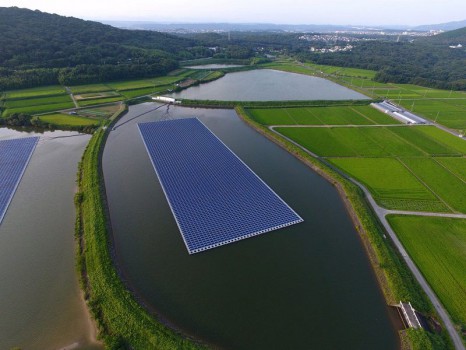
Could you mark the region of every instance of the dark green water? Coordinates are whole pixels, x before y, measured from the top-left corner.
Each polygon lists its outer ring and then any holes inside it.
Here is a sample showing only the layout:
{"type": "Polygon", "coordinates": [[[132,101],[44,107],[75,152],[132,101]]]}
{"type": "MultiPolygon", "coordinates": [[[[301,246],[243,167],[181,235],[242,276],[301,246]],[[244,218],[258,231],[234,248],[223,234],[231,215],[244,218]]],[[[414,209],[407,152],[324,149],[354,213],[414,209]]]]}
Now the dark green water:
{"type": "MultiPolygon", "coordinates": [[[[158,120],[166,111],[161,110],[148,114],[112,131],[105,148],[103,163],[113,229],[116,258],[127,282],[152,310],[157,310],[166,322],[190,335],[217,347],[229,349],[396,349],[400,347],[396,331],[358,236],[337,192],[331,185],[289,154],[248,127],[231,110],[208,110],[177,107],[170,110],[171,118],[198,117],[295,210],[305,219],[303,223],[194,255],[189,256],[137,130],[136,122],[158,120]]],[[[155,106],[151,103],[131,107],[123,121],[155,106]]]]}
{"type": "Polygon", "coordinates": [[[336,100],[367,99],[368,97],[331,81],[322,78],[293,73],[267,69],[256,70],[230,73],[221,78],[206,84],[194,86],[171,95],[172,97],[186,99],[213,100],[248,101],[271,101],[294,100],[336,100]]]}
{"type": "MultiPolygon", "coordinates": [[[[89,315],[82,299],[75,270],[75,252],[74,231],[75,213],[73,199],[76,187],[76,179],[77,165],[90,138],[89,134],[72,137],[78,133],[57,131],[40,134],[41,138],[0,227],[0,349],[9,349],[16,346],[26,350],[59,349],[73,344],[75,349],[99,349],[92,342],[92,326],[89,321],[89,315]]],[[[4,139],[31,136],[31,134],[0,128],[0,139],[4,139]]]]}

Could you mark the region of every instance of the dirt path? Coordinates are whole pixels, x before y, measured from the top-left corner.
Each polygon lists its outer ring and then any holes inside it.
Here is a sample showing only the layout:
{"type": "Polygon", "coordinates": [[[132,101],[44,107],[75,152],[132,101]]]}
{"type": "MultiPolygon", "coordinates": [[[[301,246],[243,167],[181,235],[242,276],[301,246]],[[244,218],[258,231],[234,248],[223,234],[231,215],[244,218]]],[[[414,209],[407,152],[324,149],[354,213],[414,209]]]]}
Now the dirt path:
{"type": "Polygon", "coordinates": [[[68,93],[74,104],[76,108],[79,108],[79,106],[70,88],[65,86],[65,89],[67,93],[68,93]]]}

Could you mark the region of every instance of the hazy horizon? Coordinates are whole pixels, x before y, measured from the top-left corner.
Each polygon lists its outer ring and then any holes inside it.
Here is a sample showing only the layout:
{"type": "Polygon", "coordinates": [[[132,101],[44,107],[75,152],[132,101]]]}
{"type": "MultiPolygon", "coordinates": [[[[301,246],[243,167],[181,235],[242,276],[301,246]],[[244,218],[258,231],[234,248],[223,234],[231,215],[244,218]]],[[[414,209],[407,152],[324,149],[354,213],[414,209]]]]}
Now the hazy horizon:
{"type": "Polygon", "coordinates": [[[194,4],[188,0],[179,0],[175,3],[169,3],[159,4],[142,0],[134,0],[130,2],[121,0],[103,0],[99,1],[83,0],[79,2],[65,2],[58,0],[39,1],[35,0],[1,0],[0,6],[6,7],[14,6],[91,20],[104,21],[146,21],[164,23],[212,23],[306,25],[312,24],[321,25],[382,26],[412,26],[434,24],[465,20],[466,8],[466,0],[448,0],[444,2],[427,3],[422,0],[413,0],[409,2],[402,0],[354,0],[350,2],[343,0],[296,0],[286,3],[276,0],[257,0],[253,2],[245,0],[205,0],[199,1],[194,4]]]}

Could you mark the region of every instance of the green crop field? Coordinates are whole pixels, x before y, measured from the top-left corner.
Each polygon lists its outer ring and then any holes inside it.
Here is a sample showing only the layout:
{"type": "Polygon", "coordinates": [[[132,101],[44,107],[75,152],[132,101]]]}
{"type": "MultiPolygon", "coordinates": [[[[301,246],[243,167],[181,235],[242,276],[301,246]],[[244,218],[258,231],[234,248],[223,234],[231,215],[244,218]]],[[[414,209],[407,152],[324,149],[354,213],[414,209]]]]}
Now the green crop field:
{"type": "Polygon", "coordinates": [[[248,112],[254,120],[261,124],[266,125],[295,125],[297,122],[291,119],[290,115],[285,108],[278,108],[276,109],[248,109],[248,112]]]}
{"type": "Polygon", "coordinates": [[[415,129],[425,134],[431,138],[453,149],[462,154],[466,154],[466,140],[456,137],[437,128],[432,126],[416,126],[415,129]]]}
{"type": "Polygon", "coordinates": [[[366,79],[371,79],[375,76],[376,72],[371,70],[344,67],[332,66],[319,65],[311,63],[305,63],[305,65],[317,71],[327,74],[343,76],[350,77],[358,77],[366,79]]]}
{"type": "Polygon", "coordinates": [[[74,107],[74,104],[71,102],[67,103],[61,103],[46,105],[32,106],[16,108],[11,108],[7,109],[3,112],[2,117],[5,117],[15,113],[34,114],[44,113],[49,112],[72,108],[74,107]]]}
{"type": "Polygon", "coordinates": [[[276,128],[275,130],[295,141],[315,154],[326,157],[338,156],[355,157],[359,156],[363,153],[367,156],[383,156],[382,150],[369,140],[359,138],[354,134],[358,130],[351,128],[276,128]],[[352,136],[357,138],[349,142],[347,138],[352,136]]]}
{"type": "Polygon", "coordinates": [[[52,114],[42,115],[38,118],[42,121],[55,125],[60,126],[66,125],[69,126],[79,126],[98,125],[99,121],[95,119],[85,118],[86,117],[73,116],[66,114],[56,113],[52,114]]]}
{"type": "Polygon", "coordinates": [[[154,94],[166,91],[173,88],[173,85],[161,85],[161,86],[138,89],[126,90],[121,90],[120,92],[124,97],[128,99],[140,96],[142,96],[154,94]]]}
{"type": "Polygon", "coordinates": [[[109,91],[113,90],[112,88],[105,84],[85,84],[87,85],[83,85],[71,86],[70,88],[73,94],[80,94],[91,93],[109,91]]]}
{"type": "Polygon", "coordinates": [[[382,88],[387,87],[387,84],[374,81],[370,79],[343,76],[338,78],[343,81],[346,85],[355,86],[353,87],[363,88],[369,91],[376,88],[382,88]]]}
{"type": "Polygon", "coordinates": [[[110,88],[117,90],[127,90],[154,87],[173,84],[177,82],[186,77],[194,72],[193,70],[189,70],[185,71],[180,71],[180,74],[154,78],[148,79],[132,80],[128,81],[112,82],[107,84],[110,88]]]}
{"type": "MultiPolygon", "coordinates": [[[[349,107],[316,107],[307,109],[307,112],[321,122],[319,124],[328,125],[365,125],[374,124],[373,122],[364,116],[349,107]]],[[[301,119],[296,120],[301,124],[301,119]]]]}
{"type": "Polygon", "coordinates": [[[419,149],[423,150],[425,153],[436,156],[448,155],[449,156],[459,156],[463,153],[455,148],[453,148],[439,140],[436,139],[421,131],[423,129],[429,128],[439,130],[432,126],[421,127],[415,126],[410,126],[408,127],[391,128],[390,131],[395,134],[404,139],[411,144],[419,149]]]}
{"type": "Polygon", "coordinates": [[[401,161],[414,173],[430,190],[443,199],[446,204],[455,211],[459,212],[466,213],[466,184],[458,175],[447,170],[433,159],[427,158],[406,158],[401,161]]]}
{"type": "Polygon", "coordinates": [[[319,156],[327,157],[330,162],[366,186],[379,204],[389,209],[437,212],[466,212],[466,184],[464,179],[466,171],[466,141],[451,135],[433,126],[402,126],[398,127],[338,127],[316,128],[276,128],[277,131],[297,142],[319,156]]]}
{"type": "Polygon", "coordinates": [[[61,103],[62,104],[67,102],[70,103],[72,102],[71,98],[65,94],[66,95],[50,96],[41,97],[35,98],[11,100],[13,99],[7,99],[3,105],[7,108],[18,108],[43,105],[48,105],[61,103]]]}
{"type": "Polygon", "coordinates": [[[445,212],[449,209],[405,167],[399,160],[392,158],[330,158],[330,162],[365,185],[373,195],[375,200],[380,204],[389,209],[395,209],[423,211],[438,211],[445,212]]]}
{"type": "Polygon", "coordinates": [[[337,106],[333,107],[316,107],[294,108],[254,109],[247,109],[252,118],[263,125],[363,125],[380,124],[387,125],[400,123],[394,119],[369,106],[337,106]]]}
{"type": "Polygon", "coordinates": [[[435,158],[435,162],[436,161],[452,173],[456,175],[459,178],[466,184],[466,160],[464,157],[458,158],[460,157],[451,157],[447,158],[435,158]]]}
{"type": "Polygon", "coordinates": [[[92,108],[80,109],[77,111],[80,116],[87,117],[103,119],[106,119],[114,115],[120,108],[120,106],[116,105],[107,105],[109,106],[98,107],[92,108]]]}
{"type": "Polygon", "coordinates": [[[64,88],[60,86],[48,86],[35,88],[23,89],[20,90],[8,91],[4,94],[7,99],[29,98],[34,97],[47,96],[65,94],[66,92],[64,88]]]}
{"type": "Polygon", "coordinates": [[[116,97],[104,98],[100,99],[84,100],[78,102],[80,107],[102,104],[107,103],[115,102],[119,101],[124,100],[124,97],[122,96],[118,96],[116,97]]]}
{"type": "Polygon", "coordinates": [[[383,113],[376,109],[370,106],[351,106],[350,108],[359,113],[363,114],[365,117],[373,122],[373,124],[384,125],[401,124],[399,121],[393,118],[388,115],[383,113]]]}
{"type": "Polygon", "coordinates": [[[390,130],[399,128],[377,127],[331,127],[327,128],[276,128],[277,131],[294,140],[318,155],[326,157],[342,157],[346,156],[355,157],[373,157],[396,156],[423,156],[428,155],[422,149],[415,147],[406,140],[400,137],[390,130]]]}
{"type": "Polygon", "coordinates": [[[466,327],[466,220],[460,219],[434,217],[388,216],[389,223],[396,232],[402,243],[433,289],[456,323],[466,327]]]}
{"type": "Polygon", "coordinates": [[[75,94],[74,96],[76,100],[88,100],[102,98],[110,97],[115,96],[119,96],[119,93],[115,91],[101,91],[103,92],[98,92],[86,93],[77,95],[75,94]]]}
{"type": "Polygon", "coordinates": [[[428,119],[433,120],[448,127],[455,129],[466,129],[466,105],[462,105],[462,100],[421,99],[419,100],[402,100],[398,101],[394,100],[405,108],[427,118],[428,119]]]}

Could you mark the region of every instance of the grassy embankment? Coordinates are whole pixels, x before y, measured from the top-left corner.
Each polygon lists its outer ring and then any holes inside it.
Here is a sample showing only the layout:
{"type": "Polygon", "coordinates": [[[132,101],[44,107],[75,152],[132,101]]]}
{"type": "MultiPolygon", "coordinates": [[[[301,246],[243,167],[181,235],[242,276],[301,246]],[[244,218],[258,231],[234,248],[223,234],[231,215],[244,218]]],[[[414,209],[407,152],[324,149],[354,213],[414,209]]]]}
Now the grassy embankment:
{"type": "MultiPolygon", "coordinates": [[[[417,310],[438,319],[433,307],[425,294],[419,286],[396,249],[389,240],[384,239],[383,229],[365,199],[362,191],[355,185],[322,162],[310,155],[291,143],[275,134],[265,126],[255,121],[243,107],[239,106],[235,109],[242,119],[261,133],[278,144],[303,161],[316,171],[327,179],[337,188],[346,204],[351,207],[352,217],[364,243],[388,304],[395,304],[402,300],[410,300],[417,310]]],[[[420,330],[407,330],[402,333],[402,337],[408,342],[413,349],[443,349],[452,347],[445,332],[440,335],[434,334],[420,330]]]]}
{"type": "Polygon", "coordinates": [[[105,205],[103,179],[101,169],[101,157],[106,137],[106,131],[99,129],[90,140],[79,166],[78,177],[79,191],[76,195],[77,218],[76,223],[76,237],[79,243],[77,268],[81,277],[82,286],[85,292],[85,298],[99,330],[99,337],[109,349],[199,349],[203,347],[178,334],[157,320],[156,316],[151,315],[140,305],[122,283],[112,261],[109,245],[110,240],[105,205]]]}

